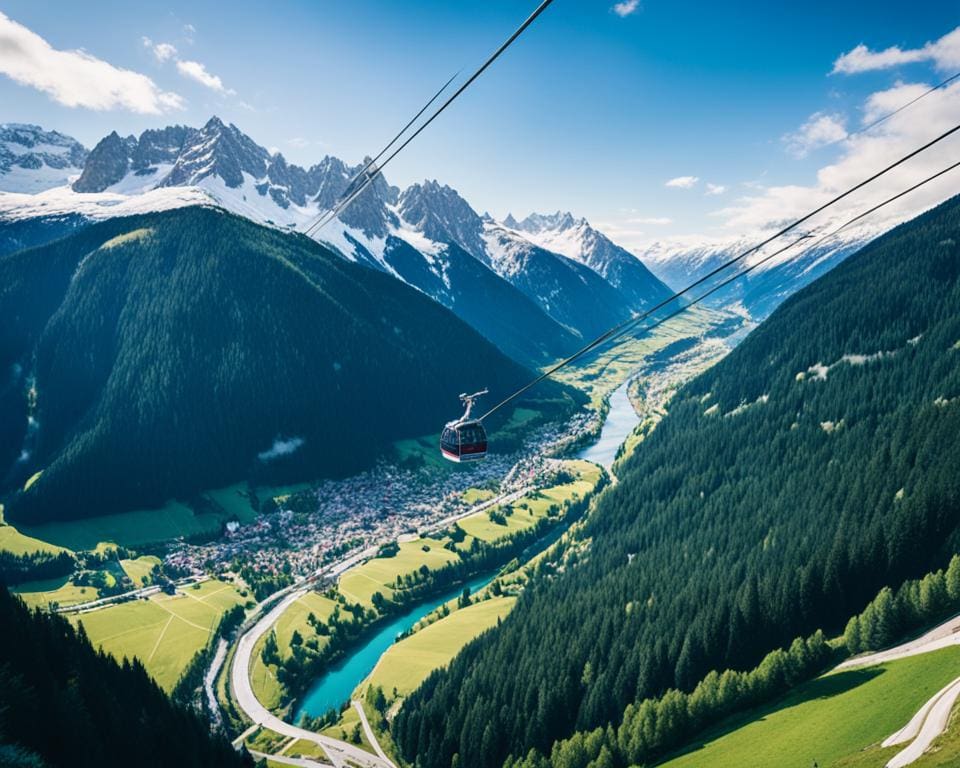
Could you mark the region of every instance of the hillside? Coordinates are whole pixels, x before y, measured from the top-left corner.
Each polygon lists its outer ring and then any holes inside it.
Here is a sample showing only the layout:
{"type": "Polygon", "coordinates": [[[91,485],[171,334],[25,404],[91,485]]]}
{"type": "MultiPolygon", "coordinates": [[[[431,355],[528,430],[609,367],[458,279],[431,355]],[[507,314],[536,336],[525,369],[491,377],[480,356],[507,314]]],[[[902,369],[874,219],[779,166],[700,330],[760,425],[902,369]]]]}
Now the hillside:
{"type": "MultiPolygon", "coordinates": [[[[0,316],[13,319],[0,329],[0,367],[14,376],[3,391],[3,473],[10,492],[39,470],[44,472],[28,489],[11,495],[8,517],[26,522],[71,518],[154,505],[247,478],[282,481],[350,473],[368,465],[397,438],[431,434],[459,411],[458,393],[488,385],[494,398],[531,376],[443,307],[388,275],[347,262],[311,240],[265,228],[215,209],[193,207],[170,212],[106,221],[56,243],[0,258],[0,316]]],[[[538,390],[535,398],[567,397],[556,386],[538,390]]]]}
{"type": "Polygon", "coordinates": [[[960,198],[956,198],[881,237],[787,301],[723,361],[684,387],[670,404],[669,413],[622,466],[619,483],[601,498],[573,546],[544,566],[501,629],[468,646],[446,671],[434,675],[408,700],[392,730],[405,755],[430,768],[457,762],[463,768],[518,758],[524,766],[633,764],[640,761],[631,750],[649,723],[635,716],[616,734],[627,706],[675,687],[688,692],[711,670],[752,668],[767,653],[819,628],[834,633],[880,589],[944,565],[960,536],[960,198]],[[547,759],[556,740],[597,729],[577,759],[547,759]]]}
{"type": "Polygon", "coordinates": [[[204,766],[253,766],[253,760],[234,751],[227,741],[210,735],[208,723],[195,714],[172,704],[137,661],[120,664],[94,650],[83,634],[74,629],[61,617],[29,612],[25,605],[0,586],[0,680],[0,765],[29,767],[50,766],[102,767],[135,763],[141,766],[204,766]]]}

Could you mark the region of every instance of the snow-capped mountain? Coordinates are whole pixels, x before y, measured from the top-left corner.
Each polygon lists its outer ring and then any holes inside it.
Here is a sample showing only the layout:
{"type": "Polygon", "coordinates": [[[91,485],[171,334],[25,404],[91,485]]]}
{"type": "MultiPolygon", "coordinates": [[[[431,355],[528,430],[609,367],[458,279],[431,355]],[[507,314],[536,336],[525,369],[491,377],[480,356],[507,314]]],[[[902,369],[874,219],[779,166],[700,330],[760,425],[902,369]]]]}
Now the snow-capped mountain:
{"type": "MultiPolygon", "coordinates": [[[[36,194],[0,193],[0,254],[41,243],[63,235],[88,221],[191,205],[217,205],[261,223],[299,231],[342,198],[363,166],[351,166],[331,156],[306,170],[256,144],[236,127],[214,118],[200,129],[181,126],[146,131],[139,137],[109,134],[91,152],[76,182],[36,194]]],[[[452,214],[443,228],[432,228],[419,220],[406,221],[399,210],[400,191],[380,176],[342,216],[314,235],[346,258],[395,275],[448,307],[510,355],[530,365],[541,365],[574,350],[581,341],[580,330],[564,327],[515,286],[501,277],[482,258],[460,247],[452,214]],[[451,228],[457,236],[432,239],[451,228]]],[[[405,197],[412,218],[415,193],[405,197]]],[[[472,221],[480,220],[467,205],[472,221]]]]}
{"type": "MultiPolygon", "coordinates": [[[[400,190],[379,176],[340,217],[312,234],[346,258],[393,275],[445,305],[514,358],[538,366],[570,351],[618,322],[668,296],[671,290],[661,280],[679,287],[709,268],[738,244],[657,244],[639,258],[618,246],[584,220],[567,213],[533,214],[520,222],[509,216],[502,224],[479,214],[454,189],[431,180],[400,190]],[[643,264],[649,258],[653,273],[643,264]]],[[[363,167],[330,156],[305,169],[257,144],[239,129],[214,117],[201,127],[173,126],[124,137],[112,132],[88,152],[67,137],[32,127],[6,126],[7,148],[17,135],[17,150],[4,150],[19,157],[29,145],[48,171],[60,162],[60,186],[37,185],[26,190],[0,177],[0,228],[0,254],[49,241],[91,221],[190,205],[215,205],[269,226],[300,232],[345,195],[363,167]]],[[[724,302],[741,299],[752,314],[763,314],[795,288],[825,270],[844,254],[829,253],[775,270],[765,270],[766,282],[755,276],[724,302]]]]}
{"type": "Polygon", "coordinates": [[[12,123],[0,124],[0,189],[15,192],[34,193],[67,184],[71,178],[80,173],[88,154],[87,150],[75,139],[55,131],[45,131],[37,125],[12,123]]]}
{"type": "Polygon", "coordinates": [[[564,255],[585,265],[602,276],[625,296],[635,310],[643,310],[669,297],[674,292],[659,279],[635,256],[592,227],[586,219],[574,217],[571,213],[558,211],[554,214],[544,214],[532,213],[520,222],[509,214],[503,223],[544,249],[564,255]]]}
{"type": "MultiPolygon", "coordinates": [[[[787,250],[708,298],[705,302],[716,307],[738,303],[756,320],[764,318],[787,297],[829,270],[875,237],[886,231],[886,227],[873,227],[866,225],[811,248],[796,247],[787,250]]],[[[711,241],[701,239],[681,238],[655,242],[643,248],[641,256],[653,273],[674,289],[678,290],[705,276],[730,259],[751,251],[740,264],[718,274],[715,280],[724,280],[736,271],[755,263],[783,245],[771,245],[759,252],[751,252],[764,238],[763,233],[753,237],[711,241]]],[[[714,281],[712,277],[701,289],[695,289],[691,297],[710,287],[714,281]]]]}
{"type": "Polygon", "coordinates": [[[401,194],[397,208],[401,220],[433,241],[448,244],[455,244],[488,266],[538,304],[547,315],[586,338],[592,338],[630,315],[631,307],[625,298],[598,273],[576,261],[538,246],[525,238],[521,234],[477,213],[456,191],[435,181],[413,185],[401,194]]]}

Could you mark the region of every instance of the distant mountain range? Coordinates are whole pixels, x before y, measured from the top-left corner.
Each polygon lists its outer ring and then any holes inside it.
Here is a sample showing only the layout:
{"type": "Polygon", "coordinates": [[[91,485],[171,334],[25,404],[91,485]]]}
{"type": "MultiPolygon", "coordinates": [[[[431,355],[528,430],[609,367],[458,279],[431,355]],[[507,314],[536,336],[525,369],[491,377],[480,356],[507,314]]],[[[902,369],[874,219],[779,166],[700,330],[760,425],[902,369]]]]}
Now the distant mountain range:
{"type": "Polygon", "coordinates": [[[67,184],[73,176],[81,172],[89,153],[77,140],[55,131],[45,131],[34,124],[0,124],[0,190],[12,192],[32,193],[67,184]]]}
{"type": "MultiPolygon", "coordinates": [[[[764,319],[785,299],[831,269],[885,231],[884,227],[875,227],[868,224],[843,233],[820,246],[804,250],[800,248],[789,250],[711,297],[707,302],[714,306],[738,307],[756,320],[764,319]]],[[[720,242],[693,241],[685,238],[651,243],[644,251],[644,260],[652,272],[667,284],[678,290],[709,273],[727,261],[753,248],[761,237],[728,239],[720,242]]],[[[752,254],[744,260],[748,264],[760,257],[752,254]]],[[[717,279],[729,276],[732,272],[723,271],[717,279]]],[[[776,247],[770,246],[761,256],[776,247]]]]}
{"type": "MultiPolygon", "coordinates": [[[[657,303],[722,262],[755,244],[755,240],[674,239],[651,243],[639,258],[572,213],[532,214],[519,221],[512,214],[501,222],[477,212],[451,187],[429,180],[400,191],[381,176],[336,220],[314,235],[343,257],[397,277],[441,303],[518,361],[537,366],[568,353],[610,326],[657,303]]],[[[329,156],[307,169],[288,163],[281,153],[272,153],[235,127],[213,117],[202,127],[173,126],[145,131],[138,137],[111,133],[88,152],[72,138],[34,126],[11,124],[0,127],[0,254],[42,243],[96,220],[198,204],[214,204],[261,223],[284,229],[300,229],[338,201],[361,168],[329,156]]],[[[789,253],[711,298],[712,306],[733,306],[756,319],[764,318],[785,298],[837,264],[882,231],[860,228],[825,248],[808,253],[789,253]]]]}
{"type": "MultiPolygon", "coordinates": [[[[560,253],[537,241],[531,234],[480,215],[454,189],[430,180],[401,191],[380,177],[335,221],[314,236],[347,259],[393,275],[449,308],[514,358],[526,364],[541,365],[570,352],[605,329],[669,295],[669,289],[636,258],[569,214],[565,220],[587,231],[578,249],[560,253]]],[[[339,200],[360,168],[330,156],[307,169],[288,163],[281,154],[269,152],[239,130],[215,117],[200,129],[178,126],[145,131],[138,137],[110,133],[89,152],[71,185],[50,186],[31,195],[0,195],[0,253],[41,243],[93,220],[195,204],[215,204],[259,222],[285,229],[300,228],[339,200]]]]}

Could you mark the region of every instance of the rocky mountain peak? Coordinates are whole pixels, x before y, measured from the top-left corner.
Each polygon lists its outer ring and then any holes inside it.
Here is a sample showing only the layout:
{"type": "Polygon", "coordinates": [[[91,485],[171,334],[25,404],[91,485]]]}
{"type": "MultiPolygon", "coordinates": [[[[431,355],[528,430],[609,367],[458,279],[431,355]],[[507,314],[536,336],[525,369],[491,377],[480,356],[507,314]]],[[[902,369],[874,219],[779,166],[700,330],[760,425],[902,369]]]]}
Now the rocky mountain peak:
{"type": "Polygon", "coordinates": [[[74,192],[99,192],[123,179],[129,168],[131,155],[137,144],[135,137],[121,138],[117,132],[113,131],[96,145],[87,158],[81,176],[73,185],[74,192]]]}
{"type": "Polygon", "coordinates": [[[486,261],[487,257],[483,237],[483,220],[457,191],[434,180],[413,185],[403,192],[399,200],[399,212],[402,218],[429,238],[439,242],[454,242],[476,258],[486,261]]]}

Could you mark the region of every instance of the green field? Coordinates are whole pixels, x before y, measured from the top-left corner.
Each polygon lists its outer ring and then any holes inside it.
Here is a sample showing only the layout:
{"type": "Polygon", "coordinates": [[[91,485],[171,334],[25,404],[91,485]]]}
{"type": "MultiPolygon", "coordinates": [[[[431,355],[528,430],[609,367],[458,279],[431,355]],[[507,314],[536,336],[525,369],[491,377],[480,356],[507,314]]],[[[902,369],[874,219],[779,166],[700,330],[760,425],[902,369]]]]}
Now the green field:
{"type": "Polygon", "coordinates": [[[80,520],[49,523],[37,526],[23,526],[23,532],[35,537],[76,551],[93,550],[102,542],[109,542],[128,547],[134,547],[179,537],[216,532],[222,526],[223,515],[212,513],[197,515],[189,508],[178,502],[172,502],[157,510],[142,510],[114,515],[93,517],[80,520]]]}
{"type": "MultiPolygon", "coordinates": [[[[290,641],[294,631],[298,631],[304,640],[316,637],[320,649],[329,642],[328,637],[318,636],[307,620],[310,613],[314,614],[318,620],[325,622],[330,616],[336,606],[335,602],[315,592],[308,592],[287,608],[272,629],[276,632],[279,655],[285,660],[290,654],[290,641]]],[[[266,638],[266,634],[255,647],[251,662],[251,684],[258,699],[269,709],[274,709],[280,706],[282,702],[283,690],[276,677],[276,666],[264,664],[261,654],[266,638]]]]}
{"type": "Polygon", "coordinates": [[[152,556],[142,556],[135,559],[124,559],[120,561],[121,566],[135,587],[143,587],[147,582],[153,568],[161,563],[160,557],[152,556]]]}
{"type": "Polygon", "coordinates": [[[599,480],[601,471],[597,466],[585,461],[576,460],[563,463],[565,468],[578,476],[574,482],[545,489],[522,497],[511,504],[512,514],[506,517],[506,525],[495,523],[491,520],[487,510],[465,518],[459,521],[459,525],[471,536],[486,542],[491,542],[510,534],[530,528],[547,515],[547,511],[552,504],[561,505],[577,494],[582,498],[590,492],[599,480]]]}
{"type": "Polygon", "coordinates": [[[506,616],[512,608],[516,599],[512,597],[500,597],[486,600],[456,611],[391,646],[380,659],[370,676],[354,698],[362,698],[362,691],[369,685],[380,685],[388,699],[392,699],[394,689],[400,697],[407,695],[419,686],[433,670],[444,666],[471,640],[506,616]]]}
{"type": "Polygon", "coordinates": [[[29,607],[44,607],[51,603],[55,603],[65,607],[98,599],[100,595],[96,588],[89,586],[75,586],[68,575],[51,579],[24,583],[17,585],[12,590],[21,597],[29,607]]]}
{"type": "Polygon", "coordinates": [[[780,768],[809,768],[815,760],[821,768],[857,766],[881,768],[897,749],[864,751],[903,727],[924,702],[960,673],[960,647],[951,647],[882,665],[828,674],[798,687],[786,697],[772,705],[739,718],[707,736],[688,753],[664,763],[669,768],[741,768],[746,765],[768,765],[780,768]]]}
{"type": "MultiPolygon", "coordinates": [[[[960,763],[960,708],[955,707],[946,731],[933,743],[928,751],[912,764],[911,768],[956,768],[960,763]]],[[[851,759],[838,762],[838,768],[871,768],[875,766],[879,768],[897,752],[898,747],[886,749],[875,749],[867,750],[851,759]]]]}
{"type": "MultiPolygon", "coordinates": [[[[414,573],[424,566],[431,570],[442,568],[446,563],[458,561],[458,554],[443,547],[450,541],[446,536],[416,538],[399,544],[399,552],[391,557],[377,557],[349,570],[339,578],[339,590],[349,600],[370,606],[372,596],[376,591],[389,599],[394,592],[390,585],[409,573],[414,573]]],[[[532,527],[547,515],[548,508],[554,504],[561,505],[576,494],[582,497],[591,491],[599,479],[601,470],[593,464],[583,461],[568,461],[563,465],[578,477],[573,482],[529,494],[511,504],[512,513],[505,517],[505,524],[493,522],[487,509],[460,520],[458,524],[469,535],[456,546],[461,551],[468,550],[474,538],[490,543],[532,527]]]]}
{"type": "Polygon", "coordinates": [[[215,580],[209,580],[194,588],[188,587],[171,596],[161,594],[68,617],[73,625],[82,624],[92,643],[118,658],[136,656],[164,690],[170,691],[195,653],[205,645],[226,609],[245,602],[234,586],[215,580]]]}
{"type": "Polygon", "coordinates": [[[99,516],[71,521],[56,522],[35,526],[22,526],[21,533],[76,551],[94,550],[102,541],[128,547],[136,547],[183,537],[216,534],[228,520],[238,519],[244,522],[252,520],[256,513],[243,493],[246,486],[238,485],[207,492],[204,497],[210,509],[199,514],[181,502],[172,501],[158,509],[133,511],[112,515],[99,516]]]}
{"type": "Polygon", "coordinates": [[[627,335],[617,342],[602,346],[597,354],[588,356],[585,361],[561,370],[557,373],[556,378],[585,392],[590,396],[592,405],[597,408],[607,396],[629,376],[641,368],[648,356],[677,340],[700,335],[721,319],[715,312],[699,307],[695,307],[648,333],[638,331],[627,335]]]}
{"type": "Polygon", "coordinates": [[[496,495],[494,491],[489,489],[475,488],[470,488],[462,494],[462,501],[468,505],[474,505],[488,500],[496,495]]]}
{"type": "Polygon", "coordinates": [[[416,572],[421,566],[425,565],[432,570],[459,559],[458,555],[444,548],[445,539],[419,538],[412,541],[400,543],[398,554],[392,557],[377,557],[351,569],[342,575],[339,581],[339,590],[348,600],[368,606],[372,606],[371,597],[375,592],[379,592],[389,599],[394,590],[388,585],[407,574],[416,572]]]}
{"type": "Polygon", "coordinates": [[[11,552],[16,555],[21,555],[36,552],[49,552],[55,554],[64,551],[64,547],[53,545],[44,540],[25,535],[12,526],[3,524],[0,528],[0,550],[11,552]]]}
{"type": "MultiPolygon", "coordinates": [[[[350,706],[343,712],[339,721],[335,724],[323,730],[322,733],[328,736],[352,743],[351,737],[360,721],[359,716],[354,707],[350,706]]],[[[355,745],[373,753],[374,750],[361,726],[359,731],[360,743],[355,745]]]]}

